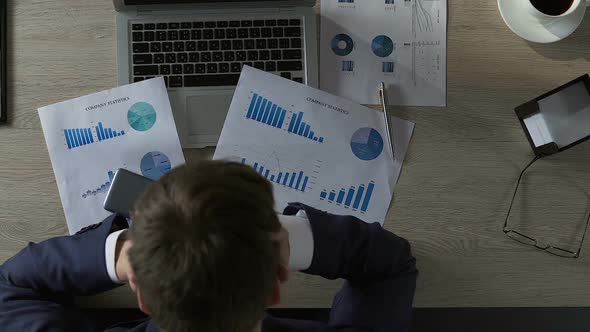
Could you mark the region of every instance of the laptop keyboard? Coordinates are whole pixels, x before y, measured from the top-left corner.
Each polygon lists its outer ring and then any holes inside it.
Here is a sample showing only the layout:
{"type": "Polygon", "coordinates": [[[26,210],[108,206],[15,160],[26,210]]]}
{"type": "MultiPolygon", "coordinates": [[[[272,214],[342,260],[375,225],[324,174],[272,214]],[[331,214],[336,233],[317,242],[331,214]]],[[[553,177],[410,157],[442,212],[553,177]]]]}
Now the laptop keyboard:
{"type": "Polygon", "coordinates": [[[219,86],[236,86],[243,65],[248,65],[304,84],[304,52],[302,24],[300,19],[287,19],[243,20],[231,20],[187,22],[131,23],[132,57],[132,80],[136,82],[162,75],[168,88],[219,86]]]}

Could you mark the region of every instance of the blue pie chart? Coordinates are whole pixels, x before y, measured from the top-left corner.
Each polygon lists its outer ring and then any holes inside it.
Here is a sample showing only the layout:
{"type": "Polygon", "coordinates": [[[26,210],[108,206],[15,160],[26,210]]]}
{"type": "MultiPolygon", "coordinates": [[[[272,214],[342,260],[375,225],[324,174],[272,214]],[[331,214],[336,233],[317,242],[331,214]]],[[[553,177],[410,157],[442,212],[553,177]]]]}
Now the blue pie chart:
{"type": "Polygon", "coordinates": [[[139,102],[132,105],[127,114],[128,124],[134,129],[138,131],[146,131],[153,127],[156,121],[157,116],[155,110],[152,105],[146,102],[139,102]]]}
{"type": "Polygon", "coordinates": [[[169,158],[163,153],[157,151],[153,151],[145,154],[141,160],[140,167],[142,175],[153,180],[157,180],[172,168],[169,158]]]}
{"type": "Polygon", "coordinates": [[[367,161],[376,159],[382,153],[384,145],[383,139],[380,133],[376,129],[368,127],[364,127],[357,130],[353,135],[351,141],[351,148],[354,155],[359,159],[367,161]]]}
{"type": "Polygon", "coordinates": [[[392,54],[394,49],[394,44],[392,40],[392,39],[387,36],[383,35],[379,35],[373,39],[371,47],[372,47],[372,50],[376,56],[381,57],[386,57],[392,54]]]}
{"type": "Polygon", "coordinates": [[[352,51],[354,46],[354,42],[350,36],[345,34],[338,34],[332,39],[331,44],[331,48],[336,55],[341,56],[345,56],[349,55],[352,51]]]}

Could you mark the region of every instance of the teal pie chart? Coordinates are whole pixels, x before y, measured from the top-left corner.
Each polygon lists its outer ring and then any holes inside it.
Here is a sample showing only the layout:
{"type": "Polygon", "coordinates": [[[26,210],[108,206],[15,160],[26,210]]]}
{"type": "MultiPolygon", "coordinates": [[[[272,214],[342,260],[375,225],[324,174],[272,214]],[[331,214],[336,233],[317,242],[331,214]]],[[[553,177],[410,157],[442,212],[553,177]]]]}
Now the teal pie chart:
{"type": "Polygon", "coordinates": [[[154,126],[157,117],[156,112],[152,105],[146,102],[139,102],[132,105],[128,111],[127,116],[128,122],[131,127],[137,131],[146,131],[150,129],[154,126]]]}
{"type": "Polygon", "coordinates": [[[393,52],[394,48],[394,44],[391,38],[387,36],[383,35],[379,35],[373,39],[371,46],[373,52],[376,56],[384,58],[390,56],[393,52]]]}
{"type": "Polygon", "coordinates": [[[354,155],[358,158],[362,160],[367,161],[373,160],[380,156],[382,152],[384,147],[384,143],[383,139],[381,135],[376,129],[368,127],[364,127],[357,130],[353,135],[351,141],[351,148],[354,155]]]}
{"type": "Polygon", "coordinates": [[[339,56],[345,56],[349,55],[352,51],[354,46],[354,42],[350,36],[345,34],[338,34],[332,39],[331,44],[331,48],[334,53],[339,56]]]}
{"type": "Polygon", "coordinates": [[[165,154],[158,151],[153,151],[145,154],[141,160],[140,167],[142,175],[153,180],[157,180],[170,170],[172,168],[170,160],[165,154]]]}

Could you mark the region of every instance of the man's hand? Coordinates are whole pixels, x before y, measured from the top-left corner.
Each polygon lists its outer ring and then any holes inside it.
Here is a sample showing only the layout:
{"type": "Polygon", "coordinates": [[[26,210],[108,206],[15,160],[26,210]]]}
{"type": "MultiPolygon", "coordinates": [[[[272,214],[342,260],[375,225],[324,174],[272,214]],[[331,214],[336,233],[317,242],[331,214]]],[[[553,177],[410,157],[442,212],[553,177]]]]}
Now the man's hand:
{"type": "Polygon", "coordinates": [[[115,256],[115,271],[118,277],[121,282],[127,282],[132,279],[133,275],[128,256],[128,252],[132,245],[132,242],[129,240],[118,240],[117,242],[115,256]]]}

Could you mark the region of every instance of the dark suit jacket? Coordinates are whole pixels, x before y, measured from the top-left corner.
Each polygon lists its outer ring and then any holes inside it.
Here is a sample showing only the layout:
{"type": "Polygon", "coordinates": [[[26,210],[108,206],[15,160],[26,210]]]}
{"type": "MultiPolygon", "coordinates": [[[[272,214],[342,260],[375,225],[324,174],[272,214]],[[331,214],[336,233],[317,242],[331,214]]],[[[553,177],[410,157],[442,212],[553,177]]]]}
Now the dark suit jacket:
{"type": "MultiPolygon", "coordinates": [[[[268,316],[264,319],[262,328],[263,332],[320,331],[356,332],[361,331],[408,331],[417,273],[409,245],[407,241],[385,230],[378,224],[367,224],[353,217],[332,215],[301,204],[293,204],[285,209],[285,214],[292,215],[301,209],[305,210],[310,221],[314,239],[314,252],[311,267],[303,272],[331,279],[346,278],[344,286],[335,296],[328,323],[321,322],[281,319],[268,316]]],[[[74,302],[74,297],[95,294],[117,287],[109,278],[105,264],[105,241],[109,233],[126,226],[126,222],[122,217],[112,216],[98,224],[87,227],[74,235],[55,238],[36,244],[31,244],[0,266],[0,331],[9,332],[60,331],[96,331],[96,327],[80,313],[74,302]]],[[[113,326],[106,331],[160,331],[155,322],[148,319],[113,326]]]]}

